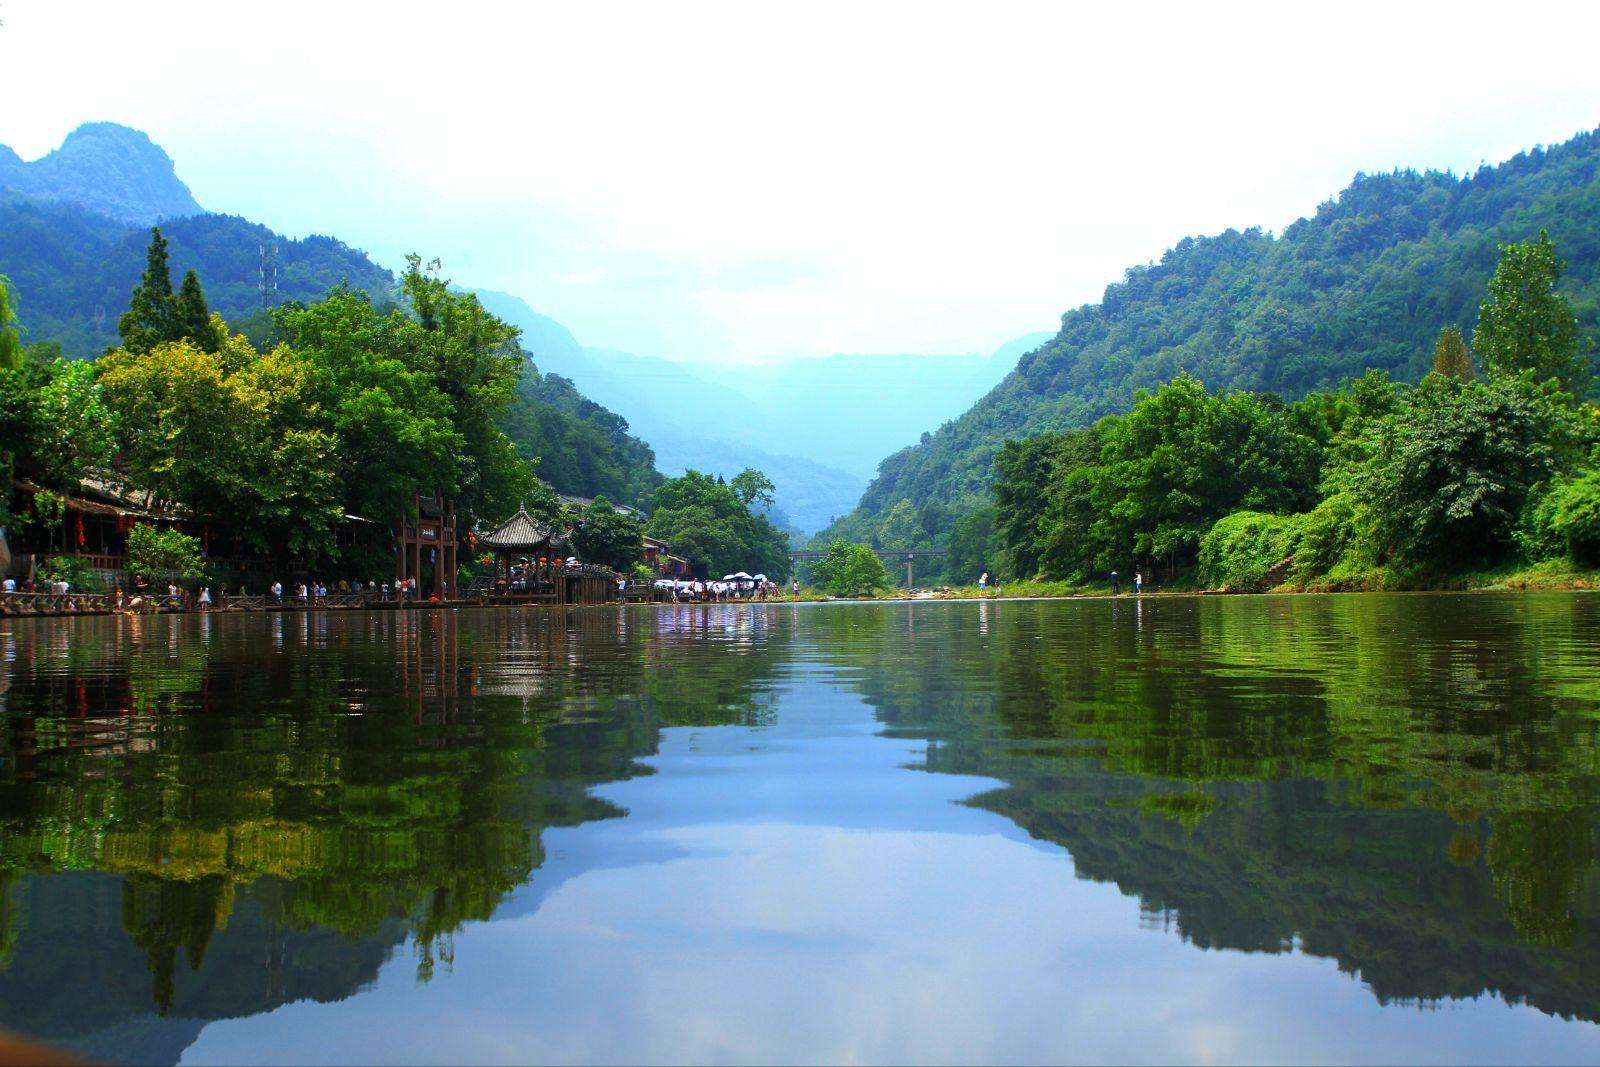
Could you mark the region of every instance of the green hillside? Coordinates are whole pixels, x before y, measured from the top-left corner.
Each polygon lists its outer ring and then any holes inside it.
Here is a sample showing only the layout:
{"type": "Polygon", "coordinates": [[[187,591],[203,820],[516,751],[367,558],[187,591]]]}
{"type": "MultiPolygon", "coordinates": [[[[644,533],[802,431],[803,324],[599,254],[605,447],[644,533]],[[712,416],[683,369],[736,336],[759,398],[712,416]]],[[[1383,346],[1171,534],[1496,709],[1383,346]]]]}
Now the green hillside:
{"type": "MultiPolygon", "coordinates": [[[[69,358],[94,358],[118,342],[117,322],[145,266],[150,229],[59,198],[55,199],[0,189],[0,275],[10,279],[25,343],[54,342],[69,358]]],[[[260,345],[277,339],[266,307],[288,302],[313,303],[340,284],[367,293],[380,307],[396,303],[396,277],[361,251],[331,237],[283,238],[266,227],[233,215],[201,214],[163,220],[174,275],[195,270],[211,307],[260,345]]],[[[660,481],[650,447],[630,434],[626,420],[579,394],[567,380],[542,374],[528,360],[512,404],[501,416],[501,427],[524,458],[537,459],[539,474],[559,492],[584,496],[603,494],[619,503],[642,504],[660,481]]],[[[0,155],[0,178],[16,157],[0,155]]]]}
{"type": "Polygon", "coordinates": [[[508,410],[500,417],[500,425],[524,458],[538,460],[537,473],[560,492],[585,497],[605,496],[610,501],[644,506],[663,479],[656,469],[654,452],[649,445],[630,434],[627,420],[582,395],[569,380],[553,374],[542,374],[528,361],[508,410]]]}
{"type": "MultiPolygon", "coordinates": [[[[143,269],[149,228],[118,221],[80,206],[0,192],[0,272],[8,276],[19,295],[19,317],[26,341],[57,341],[67,355],[78,358],[92,357],[117,342],[117,319],[143,269]]],[[[192,268],[199,274],[211,306],[239,326],[261,311],[263,301],[262,271],[264,260],[268,270],[266,302],[315,301],[334,285],[344,282],[382,301],[392,299],[394,276],[358,251],[331,237],[311,236],[298,240],[280,237],[266,227],[235,216],[200,215],[164,221],[161,229],[170,242],[172,266],[177,276],[192,268]]]]}
{"type": "Polygon", "coordinates": [[[830,531],[870,538],[899,501],[909,501],[932,532],[943,536],[952,518],[987,497],[996,453],[1006,438],[1089,423],[1101,415],[1127,408],[1134,394],[1188,372],[1213,389],[1263,390],[1294,397],[1379,368],[1402,380],[1417,380],[1427,369],[1438,330],[1452,323],[1470,337],[1484,288],[1495,267],[1500,242],[1526,240],[1546,228],[1569,265],[1561,289],[1572,302],[1587,340],[1594,338],[1600,299],[1600,133],[1584,133],[1557,147],[1534,150],[1468,176],[1409,171],[1358,177],[1343,192],[1276,236],[1255,229],[1181,240],[1156,264],[1136,267],[1107,289],[1101,302],[1069,311],[1056,337],[1030,355],[972,409],[922,442],[886,458],[855,512],[830,531]]]}
{"type": "Polygon", "coordinates": [[[85,123],[67,135],[60,147],[35,161],[25,162],[8,146],[0,146],[0,186],[42,199],[76,204],[123,222],[149,224],[159,220],[201,214],[204,210],[177,176],[171,158],[144,133],[112,122],[85,123]]]}

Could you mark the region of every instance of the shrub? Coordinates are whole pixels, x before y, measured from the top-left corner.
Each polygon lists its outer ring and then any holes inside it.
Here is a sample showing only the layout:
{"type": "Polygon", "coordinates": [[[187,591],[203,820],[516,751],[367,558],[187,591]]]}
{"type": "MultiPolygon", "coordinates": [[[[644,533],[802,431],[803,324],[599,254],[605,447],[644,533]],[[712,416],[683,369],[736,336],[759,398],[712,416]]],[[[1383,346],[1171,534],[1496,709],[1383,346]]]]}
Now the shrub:
{"type": "Polygon", "coordinates": [[[204,575],[204,559],[199,540],[176,529],[161,529],[140,522],[132,528],[128,537],[128,569],[137,575],[149,578],[175,574],[181,579],[198,579],[204,575]]]}
{"type": "Polygon", "coordinates": [[[1291,574],[1296,580],[1325,575],[1334,570],[1355,548],[1359,540],[1359,510],[1351,494],[1340,492],[1328,497],[1304,517],[1291,574]]]}
{"type": "Polygon", "coordinates": [[[853,544],[842,539],[835,539],[830,543],[825,557],[813,566],[813,580],[834,596],[854,596],[867,594],[890,586],[888,574],[882,562],[869,546],[864,544],[853,544]]]}
{"type": "Polygon", "coordinates": [[[1293,559],[1308,517],[1304,514],[1282,515],[1253,511],[1238,511],[1219,519],[1201,539],[1198,554],[1197,578],[1206,586],[1239,591],[1269,588],[1282,582],[1293,559]]]}
{"type": "Polygon", "coordinates": [[[1528,526],[1527,548],[1543,551],[1533,559],[1548,558],[1562,551],[1576,563],[1600,564],[1600,469],[1591,468],[1575,476],[1558,480],[1536,501],[1528,526]]]}
{"type": "Polygon", "coordinates": [[[76,592],[101,592],[106,588],[101,577],[84,558],[73,556],[56,556],[49,559],[38,568],[38,577],[46,581],[64,580],[68,582],[70,590],[76,592]]]}

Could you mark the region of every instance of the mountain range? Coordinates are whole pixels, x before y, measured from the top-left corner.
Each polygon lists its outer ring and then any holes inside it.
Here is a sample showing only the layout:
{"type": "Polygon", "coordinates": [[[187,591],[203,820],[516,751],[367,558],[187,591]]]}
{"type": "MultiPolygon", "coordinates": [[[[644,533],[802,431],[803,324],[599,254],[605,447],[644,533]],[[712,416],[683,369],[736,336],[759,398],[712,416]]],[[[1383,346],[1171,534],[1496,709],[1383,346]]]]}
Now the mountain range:
{"type": "MultiPolygon", "coordinates": [[[[260,345],[274,338],[268,308],[287,300],[314,302],[339,283],[365,291],[379,305],[395,301],[396,277],[362,252],[330,237],[283,238],[265,227],[235,216],[205,213],[175,174],[168,156],[139,132],[99,122],[74,132],[57,151],[32,164],[20,164],[14,152],[0,145],[0,270],[13,284],[25,341],[56,344],[66,356],[90,359],[118,341],[117,320],[143,270],[151,220],[160,220],[175,275],[193,268],[202,280],[211,307],[260,345]]],[[[626,421],[578,393],[570,382],[528,364],[501,425],[522,454],[538,461],[539,472],[558,492],[587,497],[603,494],[624,503],[643,504],[660,480],[650,446],[629,434],[626,421]]]]}
{"type": "Polygon", "coordinates": [[[1253,229],[1182,239],[1156,263],[1133,267],[1099,301],[1066,312],[1059,333],[1030,353],[971,409],[926,439],[886,458],[857,509],[829,531],[868,538],[896,503],[907,501],[948,531],[949,517],[985,504],[996,451],[1007,438],[1082,424],[1127,407],[1137,390],[1152,388],[1186,370],[1214,389],[1248,389],[1294,397],[1375,369],[1412,381],[1428,370],[1435,339],[1444,325],[1456,325],[1469,339],[1502,243],[1525,240],[1546,229],[1568,266],[1561,288],[1572,303],[1592,351],[1600,318],[1600,132],[1588,132],[1554,147],[1536,148],[1466,176],[1409,170],[1357,176],[1349,186],[1277,235],[1253,229]]]}
{"type": "Polygon", "coordinates": [[[632,430],[653,444],[661,470],[672,476],[690,468],[728,477],[747,467],[758,468],[774,480],[779,507],[797,532],[813,533],[854,506],[881,456],[913,442],[930,428],[954,416],[1002,378],[1024,352],[1049,339],[1043,332],[1016,339],[989,356],[843,355],[732,367],[687,363],[582,345],[565,327],[511,294],[481,289],[476,294],[493,313],[522,329],[523,343],[541,367],[572,380],[584,392],[627,418],[632,430]]]}
{"type": "Polygon", "coordinates": [[[71,203],[123,222],[148,225],[162,219],[202,214],[202,209],[184,183],[178,179],[171,158],[144,133],[114,123],[100,122],[83,124],[68,135],[60,147],[34,162],[25,162],[10,148],[0,144],[0,186],[41,199],[71,203]]]}
{"type": "MultiPolygon", "coordinates": [[[[540,468],[559,491],[588,496],[601,492],[637,502],[655,481],[636,466],[652,447],[658,469],[670,476],[692,468],[730,477],[748,466],[764,471],[776,484],[777,514],[794,532],[810,534],[849,510],[861,496],[880,459],[955,416],[1002,378],[1023,354],[1048,339],[1047,333],[1020,338],[990,355],[915,356],[846,355],[728,368],[583,346],[566,327],[512,294],[475,289],[487,308],[522,330],[522,344],[537,369],[519,393],[516,421],[530,454],[546,448],[540,468]],[[580,456],[598,434],[608,442],[599,456],[580,456]]],[[[169,156],[140,131],[101,121],[78,127],[52,153],[30,163],[0,145],[0,266],[18,293],[26,340],[55,342],[69,357],[90,358],[117,342],[116,320],[143,268],[149,225],[158,221],[169,241],[173,271],[197,270],[212,307],[258,342],[270,339],[269,308],[285,300],[314,301],[335,284],[352,285],[381,303],[395,300],[395,277],[365,253],[330,236],[289,239],[241,217],[206,212],[179,177],[169,156]]]]}

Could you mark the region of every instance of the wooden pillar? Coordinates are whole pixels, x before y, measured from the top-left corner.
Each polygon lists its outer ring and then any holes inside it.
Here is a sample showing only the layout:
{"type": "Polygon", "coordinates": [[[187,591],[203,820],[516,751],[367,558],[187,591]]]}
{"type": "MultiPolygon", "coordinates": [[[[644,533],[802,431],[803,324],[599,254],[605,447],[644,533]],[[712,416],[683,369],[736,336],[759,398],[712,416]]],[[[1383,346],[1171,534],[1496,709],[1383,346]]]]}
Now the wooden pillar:
{"type": "Polygon", "coordinates": [[[402,522],[399,527],[397,534],[396,565],[396,578],[397,582],[405,577],[407,542],[407,531],[406,524],[402,522]]]}

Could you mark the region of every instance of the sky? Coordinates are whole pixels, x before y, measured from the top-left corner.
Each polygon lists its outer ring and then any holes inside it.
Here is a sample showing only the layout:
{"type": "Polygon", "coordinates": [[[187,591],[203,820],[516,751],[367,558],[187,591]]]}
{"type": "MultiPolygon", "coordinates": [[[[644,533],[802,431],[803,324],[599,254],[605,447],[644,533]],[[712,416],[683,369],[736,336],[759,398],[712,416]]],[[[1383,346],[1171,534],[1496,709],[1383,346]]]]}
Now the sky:
{"type": "Polygon", "coordinates": [[[0,140],[31,160],[84,120],[114,120],[146,131],[174,157],[180,175],[207,209],[244,215],[293,236],[331,232],[393,267],[411,250],[442,259],[446,275],[462,284],[511,292],[570,327],[586,345],[716,363],[847,353],[984,353],[1027,331],[1056,328],[1064,310],[1093,300],[1130,265],[1151,261],[1183,236],[1255,225],[1277,232],[1363,172],[1410,166],[1465,171],[1600,125],[1600,86],[1593,60],[1600,5],[1227,4],[1032,5],[360,3],[132,3],[94,0],[0,0],[0,140]]]}

